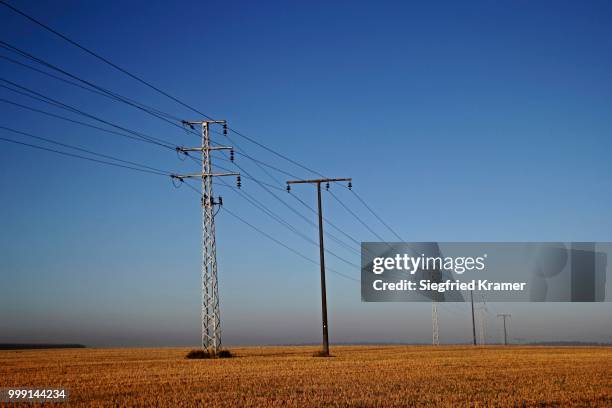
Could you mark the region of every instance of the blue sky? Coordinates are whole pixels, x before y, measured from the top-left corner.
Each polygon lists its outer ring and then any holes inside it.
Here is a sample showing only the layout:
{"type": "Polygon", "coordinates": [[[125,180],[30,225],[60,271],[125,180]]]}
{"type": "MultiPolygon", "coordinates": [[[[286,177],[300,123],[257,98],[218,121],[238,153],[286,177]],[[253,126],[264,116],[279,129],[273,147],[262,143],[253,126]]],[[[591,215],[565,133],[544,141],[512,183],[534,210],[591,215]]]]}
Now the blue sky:
{"type": "MultiPolygon", "coordinates": [[[[37,2],[13,0],[14,5],[211,116],[228,120],[233,128],[331,177],[353,177],[355,189],[407,241],[612,241],[611,97],[612,93],[612,6],[606,2],[389,2],[127,2],[37,2]]],[[[198,198],[188,188],[175,189],[167,178],[100,166],[4,143],[0,144],[0,277],[0,341],[62,341],[101,345],[165,345],[197,343],[199,336],[200,212],[198,198]]],[[[217,219],[219,272],[224,339],[228,344],[314,342],[320,339],[318,269],[222,212],[217,219]]],[[[357,283],[329,274],[330,334],[333,341],[429,341],[431,335],[429,304],[361,304],[357,283]]],[[[0,8],[0,39],[96,83],[190,121],[202,118],[76,49],[7,9],[0,8]]],[[[611,341],[611,305],[492,304],[489,321],[491,339],[499,340],[495,313],[511,312],[514,338],[611,341]]],[[[73,125],[1,103],[1,125],[176,172],[195,172],[194,164],[180,161],[173,152],[73,125]]],[[[55,81],[0,60],[1,76],[117,123],[181,145],[198,144],[198,139],[136,110],[55,81]]],[[[319,249],[288,232],[228,188],[216,187],[227,208],[315,260],[319,249]]],[[[440,312],[440,339],[447,342],[469,341],[470,332],[466,305],[443,305],[440,312]]],[[[325,215],[360,242],[377,239],[325,194],[325,215]]],[[[315,240],[316,231],[251,181],[243,180],[243,188],[315,240]]],[[[215,135],[217,143],[236,143],[251,155],[304,178],[312,175],[235,136],[231,142],[215,135]]],[[[387,240],[395,238],[345,189],[334,189],[335,193],[387,240]]],[[[0,88],[0,97],[65,115],[56,109],[0,88]]],[[[241,156],[239,164],[263,181],[279,184],[241,156]]],[[[360,271],[328,256],[328,266],[358,278],[360,271]]],[[[314,190],[303,185],[292,193],[314,206],[314,190]]],[[[357,263],[360,257],[327,240],[329,249],[357,263]]],[[[0,131],[1,136],[39,144],[28,138],[0,131]]],[[[279,191],[287,202],[302,210],[296,200],[279,191]]]]}

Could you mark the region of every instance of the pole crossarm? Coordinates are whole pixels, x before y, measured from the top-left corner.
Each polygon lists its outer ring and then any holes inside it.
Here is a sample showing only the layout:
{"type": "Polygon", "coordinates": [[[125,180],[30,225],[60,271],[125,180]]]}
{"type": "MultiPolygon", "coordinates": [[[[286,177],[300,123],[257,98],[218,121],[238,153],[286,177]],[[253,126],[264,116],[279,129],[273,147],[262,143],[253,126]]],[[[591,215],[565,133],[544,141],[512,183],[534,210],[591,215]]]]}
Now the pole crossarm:
{"type": "Polygon", "coordinates": [[[324,179],[320,179],[298,180],[293,180],[287,181],[287,184],[296,184],[315,183],[338,182],[346,181],[347,182],[352,182],[352,178],[322,178],[324,179]]]}

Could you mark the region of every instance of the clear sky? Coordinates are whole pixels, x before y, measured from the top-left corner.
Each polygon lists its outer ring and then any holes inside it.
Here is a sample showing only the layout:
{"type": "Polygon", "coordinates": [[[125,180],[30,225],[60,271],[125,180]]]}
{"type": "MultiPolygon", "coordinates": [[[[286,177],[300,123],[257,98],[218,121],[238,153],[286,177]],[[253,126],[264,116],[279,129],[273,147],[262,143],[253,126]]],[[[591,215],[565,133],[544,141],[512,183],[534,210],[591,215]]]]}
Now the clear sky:
{"type": "MultiPolygon", "coordinates": [[[[325,175],[354,178],[355,190],[407,241],[612,241],[612,5],[608,2],[498,2],[130,2],[74,1],[40,2],[12,0],[12,4],[213,117],[228,119],[230,126],[325,175]]],[[[175,189],[167,178],[97,165],[1,142],[0,155],[0,342],[79,342],[91,345],[185,345],[199,342],[200,264],[200,210],[198,197],[186,188],[175,189]]],[[[222,325],[226,344],[319,342],[320,336],[319,269],[267,239],[222,211],[217,220],[222,325]]],[[[330,332],[332,341],[430,342],[432,309],[428,303],[361,304],[358,283],[328,273],[330,332]]],[[[0,39],[95,83],[190,121],[203,119],[0,6],[0,39]]],[[[512,339],[612,341],[612,305],[608,304],[489,304],[488,332],[491,340],[499,341],[498,313],[512,313],[512,339]]],[[[1,125],[175,172],[196,172],[194,163],[180,161],[174,152],[67,123],[0,102],[1,125]]],[[[197,145],[198,139],[135,109],[83,91],[0,59],[0,76],[122,125],[183,146],[197,145]]],[[[228,188],[214,186],[227,208],[316,261],[318,248],[289,232],[228,188]]],[[[440,306],[440,341],[467,342],[471,336],[467,304],[440,306]]],[[[251,181],[243,179],[243,189],[316,241],[316,230],[251,181]]],[[[326,193],[324,215],[358,241],[378,240],[326,193]]],[[[236,143],[250,155],[303,178],[313,175],[233,135],[231,142],[215,134],[217,143],[236,143]]],[[[335,194],[386,240],[396,239],[346,189],[334,188],[335,194]]],[[[1,98],[82,120],[78,117],[0,87],[1,98]]],[[[238,164],[261,180],[283,186],[240,155],[238,164]]],[[[358,279],[358,269],[328,256],[328,266],[358,279]]],[[[300,185],[292,194],[315,206],[315,189],[300,185]]],[[[329,249],[357,264],[360,256],[328,240],[329,249]]],[[[314,222],[316,218],[285,192],[276,193],[314,222]]],[[[0,130],[0,137],[44,145],[48,144],[0,130]]],[[[1,48],[1,56],[20,58],[1,48]]],[[[282,183],[288,176],[271,172],[282,183]]]]}

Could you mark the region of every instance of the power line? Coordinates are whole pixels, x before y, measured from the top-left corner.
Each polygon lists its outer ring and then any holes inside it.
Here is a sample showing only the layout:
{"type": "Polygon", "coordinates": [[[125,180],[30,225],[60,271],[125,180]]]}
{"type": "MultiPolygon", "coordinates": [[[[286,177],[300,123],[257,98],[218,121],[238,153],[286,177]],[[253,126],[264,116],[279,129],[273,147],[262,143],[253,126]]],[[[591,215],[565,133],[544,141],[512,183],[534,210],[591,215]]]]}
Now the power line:
{"type": "MultiPolygon", "coordinates": [[[[88,157],[77,154],[62,151],[42,146],[1,137],[0,140],[6,142],[52,153],[115,167],[146,173],[164,176],[169,176],[172,174],[159,170],[147,170],[148,166],[141,164],[130,162],[144,168],[138,168],[88,157]]],[[[221,207],[228,213],[266,237],[301,257],[312,263],[318,264],[319,263],[309,258],[298,251],[290,247],[266,233],[224,207],[221,207]]],[[[359,280],[328,267],[327,269],[340,276],[359,283],[359,280]]],[[[200,195],[200,191],[187,182],[183,184],[200,195]]],[[[49,139],[42,138],[27,134],[30,136],[53,142],[49,139]]],[[[128,162],[122,159],[112,157],[113,160],[128,162]]],[[[87,151],[91,154],[104,156],[92,151],[87,151]]],[[[81,149],[75,146],[70,146],[66,144],[70,148],[81,149]]],[[[13,129],[1,127],[3,129],[13,131],[13,129]]],[[[24,132],[14,131],[14,132],[26,134],[24,132]]]]}
{"type": "MultiPolygon", "coordinates": [[[[237,152],[237,154],[243,156],[252,161],[266,167],[276,171],[286,176],[291,177],[294,179],[298,179],[300,178],[291,173],[277,167],[269,164],[260,160],[256,159],[242,151],[243,152],[237,152]]],[[[281,184],[283,183],[278,183],[281,184]]]]}
{"type": "MultiPolygon", "coordinates": [[[[98,90],[103,88],[88,81],[78,78],[78,81],[89,84],[85,86],[75,82],[19,61],[1,54],[1,58],[11,63],[54,79],[70,85],[113,100],[122,102],[127,101],[140,106],[158,114],[174,120],[180,123],[181,119],[170,114],[114,92],[106,89],[104,91],[98,90]]],[[[57,68],[53,65],[38,57],[35,57],[3,41],[0,41],[0,46],[13,52],[17,53],[23,57],[51,68],[71,77],[77,77],[73,74],[70,74],[62,69],[57,68]]]]}
{"type": "MultiPolygon", "coordinates": [[[[52,116],[57,117],[61,119],[66,120],[86,126],[92,127],[101,130],[127,137],[130,137],[134,139],[140,140],[140,138],[136,138],[131,136],[101,128],[81,122],[77,121],[58,115],[43,111],[37,109],[13,102],[5,100],[0,98],[0,101],[41,113],[52,116]]],[[[333,256],[353,266],[358,267],[353,263],[333,253],[329,253],[333,256]]],[[[296,233],[303,237],[306,237],[294,228],[290,227],[296,233]]],[[[259,183],[264,183],[252,177],[248,176],[247,177],[259,183]]],[[[269,187],[276,188],[282,191],[284,190],[271,185],[268,185],[269,187]]],[[[335,242],[340,240],[334,237],[335,242]]],[[[62,107],[67,105],[62,104],[61,108],[62,107]]],[[[339,244],[345,244],[340,241],[339,244]]],[[[46,102],[45,99],[41,101],[46,102]]],[[[316,245],[314,241],[311,242],[316,245]]],[[[347,248],[352,249],[351,246],[347,248]]],[[[31,96],[29,95],[25,94],[27,96],[31,96]]]]}
{"type": "MultiPolygon", "coordinates": [[[[220,181],[227,186],[232,188],[232,190],[238,194],[242,195],[245,200],[268,216],[306,241],[318,247],[318,243],[298,230],[287,221],[267,208],[259,201],[256,198],[242,190],[237,190],[230,186],[222,180],[220,181]]],[[[325,251],[335,258],[351,266],[359,269],[360,266],[342,257],[331,251],[327,250],[325,251]]]]}
{"type": "MultiPolygon", "coordinates": [[[[219,207],[257,232],[299,256],[314,264],[319,265],[317,261],[313,260],[302,253],[290,247],[272,236],[261,229],[255,226],[236,214],[229,210],[225,206],[219,207]]],[[[348,275],[342,273],[327,266],[327,270],[340,276],[358,283],[360,283],[360,281],[348,275]]],[[[200,191],[188,183],[183,183],[189,188],[198,194],[200,194],[200,191]]],[[[234,189],[234,187],[229,185],[221,180],[224,183],[219,186],[224,186],[232,189],[236,192],[239,191],[234,189]]]]}
{"type": "MultiPolygon", "coordinates": [[[[69,120],[76,123],[82,124],[88,126],[92,126],[90,125],[85,124],[82,122],[74,121],[70,119],[56,115],[29,107],[9,101],[3,100],[4,102],[12,104],[18,106],[45,114],[55,116],[65,120],[69,120]]],[[[356,265],[352,263],[351,262],[346,260],[343,258],[339,257],[342,260],[354,266],[356,265]]],[[[263,183],[252,177],[248,176],[247,177],[259,183],[263,183]]],[[[276,187],[271,185],[268,185],[268,186],[282,190],[282,189],[276,187]]],[[[245,154],[243,155],[247,156],[252,160],[256,160],[245,154]]],[[[294,229],[296,233],[300,234],[299,233],[298,231],[294,229]]],[[[102,130],[106,129],[95,127],[102,130]]],[[[125,136],[127,136],[123,134],[119,135],[125,136]]],[[[19,85],[15,84],[13,84],[17,86],[19,85]]],[[[62,105],[62,107],[67,105],[62,105]]],[[[27,95],[25,96],[29,96],[31,95],[27,95]]],[[[352,249],[351,247],[348,248],[352,249]]],[[[115,133],[117,132],[112,132],[115,133]]]]}
{"type": "Polygon", "coordinates": [[[125,74],[143,84],[151,88],[167,97],[199,114],[204,116],[208,119],[213,119],[198,111],[162,90],[115,64],[109,60],[94,52],[75,41],[71,39],[38,20],[13,6],[3,0],[0,0],[0,3],[10,9],[43,28],[82,50],[125,74]]]}
{"type": "MultiPolygon", "coordinates": [[[[79,43],[24,12],[11,5],[4,0],[0,0],[0,3],[20,15],[78,48],[137,81],[174,101],[184,107],[207,118],[213,120],[211,117],[192,106],[168,93],[136,75],[121,67],[104,57],[79,43]]],[[[273,154],[309,172],[316,174],[321,177],[325,177],[324,175],[276,151],[235,129],[228,127],[230,131],[273,154]]],[[[396,236],[401,241],[401,237],[373,211],[357,193],[352,191],[371,213],[396,236]]]]}
{"type": "MultiPolygon", "coordinates": [[[[264,184],[262,184],[248,172],[241,167],[241,166],[234,162],[234,165],[239,168],[241,172],[245,174],[253,180],[262,188],[280,202],[291,211],[308,224],[314,228],[317,228],[316,224],[294,208],[289,204],[282,199],[276,194],[268,189],[268,187],[264,184]]],[[[352,248],[352,247],[339,238],[330,233],[328,233],[331,239],[343,246],[347,247],[352,248]]],[[[334,229],[346,236],[354,242],[360,245],[359,241],[356,240],[346,233],[341,229],[330,223],[330,225],[334,227],[334,229]]],[[[308,205],[298,198],[298,200],[315,214],[318,213],[308,205]]],[[[326,218],[326,222],[328,222],[326,218]]]]}
{"type": "MultiPolygon", "coordinates": [[[[221,207],[224,212],[226,212],[262,235],[266,237],[281,246],[297,255],[311,263],[319,266],[319,263],[296,250],[290,247],[284,243],[275,238],[261,229],[257,227],[223,206],[221,207]]],[[[355,282],[359,283],[360,281],[348,275],[342,273],[334,269],[327,267],[327,270],[337,275],[355,282]]]]}
{"type": "Polygon", "coordinates": [[[241,146],[234,141],[228,136],[226,135],[228,140],[230,140],[234,146],[236,146],[237,151],[254,162],[261,170],[273,180],[280,185],[282,185],[282,182],[266,170],[260,162],[260,161],[256,160],[253,158],[247,155],[246,154],[241,147],[241,146]]]}
{"type": "MultiPolygon", "coordinates": [[[[203,116],[208,119],[212,120],[213,118],[195,108],[145,80],[112,62],[108,59],[93,51],[40,21],[11,5],[4,0],[0,0],[0,3],[18,14],[43,28],[85,52],[139,82],[174,101],[182,106],[191,110],[196,113],[203,116]]],[[[279,153],[257,141],[234,129],[228,127],[229,130],[238,135],[266,150],[292,163],[305,170],[323,177],[323,175],[297,162],[286,156],[279,153]]]]}
{"type": "Polygon", "coordinates": [[[386,241],[371,228],[354,212],[347,206],[330,190],[328,190],[328,193],[348,212],[355,218],[369,231],[373,234],[382,242],[386,241]]]}
{"type": "Polygon", "coordinates": [[[386,222],[380,217],[377,214],[354,190],[351,190],[352,192],[357,198],[370,212],[371,213],[393,234],[398,238],[400,242],[403,242],[403,240],[386,222]]]}
{"type": "MultiPolygon", "coordinates": [[[[234,141],[228,137],[228,138],[236,147],[239,153],[243,156],[254,162],[260,169],[276,182],[282,185],[281,181],[272,175],[264,168],[261,166],[266,166],[291,177],[298,179],[298,177],[293,175],[274,166],[265,163],[250,156],[234,141]]],[[[237,166],[243,173],[247,174],[247,178],[249,178],[262,186],[267,186],[279,190],[284,191],[284,189],[260,181],[251,176],[251,175],[239,166],[232,160],[228,160],[233,164],[237,166]]],[[[332,240],[344,247],[352,251],[359,253],[359,251],[355,249],[330,233],[327,233],[332,240]]],[[[326,219],[326,220],[332,227],[340,232],[359,245],[359,241],[356,240],[337,227],[326,219]]],[[[289,208],[301,218],[303,219],[312,226],[316,228],[316,225],[290,207],[289,208]]],[[[311,211],[316,214],[315,210],[296,196],[292,195],[295,198],[302,204],[311,211]]],[[[282,202],[285,206],[289,206],[279,197],[273,194],[276,199],[282,202]]]]}
{"type": "Polygon", "coordinates": [[[104,158],[118,161],[127,164],[135,166],[139,166],[161,174],[168,175],[172,174],[170,172],[146,165],[141,164],[131,161],[118,158],[110,155],[104,154],[99,153],[76,146],[60,142],[47,138],[35,135],[25,132],[3,126],[0,126],[0,130],[1,129],[25,136],[48,142],[54,144],[64,147],[79,151],[100,157],[104,158]]]}
{"type": "MultiPolygon", "coordinates": [[[[0,102],[8,104],[48,116],[87,127],[108,133],[139,141],[141,142],[144,141],[140,138],[132,135],[119,132],[97,126],[84,122],[73,119],[46,111],[22,104],[2,98],[0,98],[0,102]]],[[[22,95],[28,96],[26,93],[22,95]]],[[[45,100],[40,99],[41,102],[45,100]]],[[[1,84],[0,87],[4,87],[1,84]]]]}
{"type": "MultiPolygon", "coordinates": [[[[300,179],[299,178],[274,166],[268,165],[246,154],[235,141],[228,137],[241,153],[245,157],[256,163],[267,175],[280,184],[279,180],[267,172],[262,166],[263,165],[267,166],[285,174],[292,176],[296,179],[300,179]]],[[[250,179],[254,181],[261,186],[266,186],[277,190],[284,191],[284,189],[261,181],[253,177],[241,167],[233,161],[224,158],[225,161],[228,161],[238,167],[242,172],[246,174],[245,178],[250,179]]],[[[342,246],[354,252],[360,253],[360,252],[329,232],[325,235],[329,235],[330,239],[342,246]]],[[[358,245],[360,245],[360,242],[352,237],[326,218],[324,218],[325,222],[329,224],[333,228],[345,236],[358,245]]],[[[316,215],[317,211],[295,195],[290,195],[316,215]]],[[[301,218],[303,219],[312,226],[316,228],[316,225],[295,210],[290,207],[289,208],[301,218]]],[[[289,206],[281,198],[268,191],[270,193],[279,201],[281,201],[285,206],[289,206]]]]}
{"type": "MultiPolygon", "coordinates": [[[[121,102],[147,113],[171,125],[180,129],[187,130],[180,123],[182,122],[180,118],[146,105],[142,103],[126,97],[82,78],[27,52],[8,43],[0,40],[0,46],[21,56],[51,69],[86,85],[84,86],[30,66],[19,62],[4,56],[0,56],[1,57],[11,62],[35,71],[61,81],[69,84],[105,97],[115,101],[121,102]]],[[[188,130],[188,132],[197,135],[194,131],[188,130]]]]}
{"type": "Polygon", "coordinates": [[[10,90],[14,92],[51,105],[86,117],[115,128],[129,133],[133,135],[137,138],[147,142],[153,144],[167,148],[171,150],[175,150],[175,147],[170,142],[129,129],[85,112],[81,110],[38,92],[24,86],[3,78],[0,78],[0,80],[26,92],[23,92],[1,84],[0,87],[10,90]]]}
{"type": "MultiPolygon", "coordinates": [[[[353,237],[337,226],[327,218],[323,217],[324,221],[337,231],[339,232],[346,237],[351,241],[357,245],[361,245],[361,242],[353,237]]],[[[294,194],[290,195],[295,198],[299,202],[310,211],[316,215],[317,211],[294,194]]]]}
{"type": "Polygon", "coordinates": [[[98,163],[121,168],[128,169],[140,172],[147,173],[164,176],[169,176],[169,174],[162,173],[157,171],[148,170],[143,168],[139,168],[106,161],[92,158],[72,153],[57,150],[41,146],[2,137],[0,137],[0,140],[11,143],[28,147],[35,149],[51,152],[62,155],[85,160],[98,163]]]}
{"type": "MultiPolygon", "coordinates": [[[[330,232],[326,232],[326,234],[330,239],[346,249],[350,251],[359,255],[360,253],[358,249],[356,249],[330,232]]],[[[262,181],[249,175],[246,176],[242,175],[245,179],[254,181],[255,183],[263,185],[273,189],[279,190],[284,192],[286,190],[262,181]]],[[[316,214],[316,211],[294,195],[291,195],[295,198],[316,214]]],[[[222,170],[227,171],[231,171],[223,166],[216,165],[216,167],[222,170]]],[[[284,202],[281,198],[275,195],[272,196],[279,201],[284,202]]],[[[310,225],[316,228],[316,225],[311,221],[307,221],[310,225]]],[[[235,164],[235,163],[223,158],[219,158],[221,159],[235,164]]],[[[265,208],[265,205],[260,202],[258,204],[265,208]]],[[[334,226],[335,229],[337,229],[344,234],[344,232],[338,228],[334,226]]],[[[241,167],[238,168],[245,173],[245,170],[241,167]]],[[[325,217],[324,219],[329,223],[325,217]]],[[[252,196],[253,200],[256,199],[252,196]]],[[[347,236],[352,239],[348,234],[347,236]]]]}
{"type": "MultiPolygon", "coordinates": [[[[247,193],[240,190],[234,190],[243,196],[248,202],[273,219],[307,241],[317,246],[318,244],[300,232],[288,222],[272,212],[268,209],[260,202],[252,196],[247,193]]],[[[242,173],[246,174],[245,178],[255,181],[258,184],[275,198],[282,203],[312,226],[316,227],[316,225],[288,205],[280,198],[266,188],[268,187],[283,191],[285,190],[261,181],[251,176],[251,174],[232,160],[224,159],[235,165],[242,173]]],[[[330,251],[326,250],[330,255],[350,265],[359,269],[359,266],[330,251]]],[[[348,249],[354,251],[354,249],[332,234],[328,233],[329,237],[334,241],[348,249]]],[[[217,167],[225,171],[230,171],[230,170],[221,166],[217,165],[217,167]]],[[[242,155],[251,159],[252,160],[256,160],[245,154],[242,155]]],[[[303,204],[310,208],[307,204],[303,204]]],[[[355,252],[359,254],[359,250],[355,252]]],[[[241,147],[235,146],[239,149],[241,147]]],[[[222,179],[221,181],[226,184],[222,179]]]]}
{"type": "MultiPolygon", "coordinates": [[[[0,0],[0,3],[29,20],[66,41],[123,73],[183,106],[209,119],[213,119],[211,117],[166,92],[141,78],[122,68],[105,58],[66,36],[16,8],[4,1],[0,0]]],[[[230,128],[232,132],[271,153],[307,171],[318,175],[324,177],[322,174],[274,150],[238,131],[230,128]]],[[[393,231],[359,196],[357,196],[368,209],[371,212],[389,229],[393,231]]],[[[271,191],[264,187],[270,193],[274,195],[271,191]]],[[[400,236],[393,232],[398,238],[400,236]]]]}
{"type": "MultiPolygon", "coordinates": [[[[246,172],[242,167],[238,166],[235,162],[224,157],[220,158],[220,159],[231,163],[237,166],[242,172],[246,174],[245,178],[253,180],[258,184],[266,186],[277,190],[284,191],[286,190],[262,181],[250,176],[250,173],[246,172]]],[[[282,170],[274,166],[268,165],[242,152],[241,155],[254,162],[269,176],[274,180],[278,182],[278,180],[262,168],[261,165],[266,166],[283,173],[294,176],[290,173],[282,170]]],[[[347,233],[326,217],[323,217],[324,221],[331,227],[346,237],[356,245],[361,246],[361,242],[347,233]]],[[[325,235],[335,242],[349,250],[360,255],[360,249],[356,249],[330,232],[326,232],[325,235]]],[[[317,211],[301,199],[296,194],[291,194],[297,201],[311,212],[317,215],[317,211]]],[[[302,218],[308,223],[315,228],[317,227],[313,222],[308,220],[302,215],[292,209],[292,211],[302,218]]],[[[288,206],[285,202],[277,196],[273,195],[277,200],[283,202],[284,206],[288,206]]],[[[228,137],[233,144],[238,147],[237,143],[228,137]]],[[[229,172],[229,170],[221,166],[216,166],[229,172]]],[[[375,233],[381,241],[385,241],[379,235],[375,233]]],[[[293,177],[300,180],[297,176],[293,177]]],[[[240,151],[243,152],[242,148],[240,151]]]]}
{"type": "MultiPolygon", "coordinates": [[[[207,118],[212,120],[213,118],[192,106],[145,80],[114,63],[113,62],[63,34],[33,17],[9,4],[5,0],[0,0],[0,3],[25,18],[57,36],[110,66],[172,100],[184,107],[207,118]]],[[[321,177],[325,177],[324,175],[270,148],[254,139],[235,129],[227,127],[230,131],[271,153],[309,172],[316,174],[321,177]]],[[[354,192],[363,204],[396,236],[401,239],[366,203],[354,192]]]]}
{"type": "MultiPolygon", "coordinates": [[[[240,154],[254,162],[261,168],[261,166],[265,166],[285,175],[292,177],[295,179],[302,180],[298,177],[277,167],[258,160],[240,150],[240,154]]],[[[375,232],[360,218],[334,195],[334,198],[346,209],[354,216],[371,232],[379,239],[384,242],[385,241],[380,235],[375,232]]],[[[361,241],[358,241],[338,227],[328,219],[324,218],[325,222],[329,224],[333,228],[345,236],[359,246],[361,241]]],[[[371,212],[389,229],[398,237],[400,241],[404,241],[373,211],[373,209],[366,204],[364,200],[353,191],[359,199],[368,209],[371,212]]],[[[310,206],[298,197],[292,194],[295,199],[312,212],[316,214],[316,210],[310,206]]],[[[278,180],[262,168],[262,170],[274,180],[278,182],[278,180]]],[[[308,170],[324,177],[319,173],[313,170],[306,168],[308,170]]],[[[233,142],[234,145],[238,146],[237,142],[233,142]]],[[[260,145],[262,144],[256,142],[256,144],[260,145]]],[[[345,187],[344,185],[340,184],[341,186],[345,187]]],[[[231,130],[235,133],[238,132],[231,130]]],[[[289,161],[293,162],[290,158],[289,161]]],[[[247,136],[241,135],[241,136],[245,137],[247,136]]]]}

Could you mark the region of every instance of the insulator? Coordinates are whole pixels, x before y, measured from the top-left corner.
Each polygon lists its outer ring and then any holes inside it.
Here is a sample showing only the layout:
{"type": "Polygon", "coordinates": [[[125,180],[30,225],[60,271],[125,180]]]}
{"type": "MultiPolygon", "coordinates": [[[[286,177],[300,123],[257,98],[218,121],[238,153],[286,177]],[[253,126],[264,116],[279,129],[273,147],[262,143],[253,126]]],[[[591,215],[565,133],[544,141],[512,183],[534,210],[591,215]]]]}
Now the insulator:
{"type": "Polygon", "coordinates": [[[237,188],[241,188],[241,178],[239,174],[237,177],[237,188]]]}
{"type": "Polygon", "coordinates": [[[291,188],[289,184],[288,183],[286,188],[287,192],[290,192],[291,190],[291,188]]]}
{"type": "Polygon", "coordinates": [[[329,190],[330,186],[329,182],[327,182],[325,186],[326,190],[329,190]]]}
{"type": "Polygon", "coordinates": [[[182,182],[183,182],[183,179],[175,175],[173,175],[171,174],[170,176],[172,183],[175,188],[179,188],[180,187],[182,182]]]}
{"type": "Polygon", "coordinates": [[[232,161],[233,163],[234,159],[234,154],[235,154],[233,149],[231,149],[230,152],[230,161],[232,161]]]}
{"type": "Polygon", "coordinates": [[[219,206],[223,206],[223,200],[221,196],[219,196],[218,203],[219,206]]]}
{"type": "Polygon", "coordinates": [[[352,182],[349,182],[348,185],[349,190],[352,190],[352,182]]]}
{"type": "Polygon", "coordinates": [[[193,125],[194,124],[192,124],[185,120],[181,120],[181,122],[183,126],[187,126],[191,128],[192,130],[195,129],[193,125]]]}
{"type": "Polygon", "coordinates": [[[226,137],[228,132],[227,131],[228,127],[227,129],[227,125],[225,122],[223,125],[223,133],[226,137]]]}

